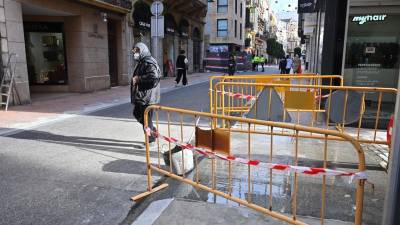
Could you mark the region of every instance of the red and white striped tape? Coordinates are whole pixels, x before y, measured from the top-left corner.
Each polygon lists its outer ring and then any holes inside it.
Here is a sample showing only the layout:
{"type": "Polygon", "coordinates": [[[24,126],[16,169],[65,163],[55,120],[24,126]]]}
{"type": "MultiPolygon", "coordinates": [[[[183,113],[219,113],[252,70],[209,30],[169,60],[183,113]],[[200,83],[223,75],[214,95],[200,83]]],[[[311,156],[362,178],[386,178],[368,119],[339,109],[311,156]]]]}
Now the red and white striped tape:
{"type": "Polygon", "coordinates": [[[205,156],[209,158],[218,158],[222,160],[236,162],[247,165],[254,166],[281,171],[285,171],[304,174],[311,175],[339,176],[344,176],[351,177],[350,183],[354,179],[362,180],[366,180],[367,176],[365,172],[349,172],[337,170],[328,169],[324,168],[317,168],[300,166],[296,166],[283,164],[267,163],[261,162],[257,160],[250,160],[229,155],[226,155],[214,152],[207,149],[201,148],[196,147],[188,143],[179,142],[178,139],[162,135],[155,131],[151,131],[151,128],[146,128],[147,135],[152,135],[155,137],[160,138],[168,142],[176,145],[182,147],[180,148],[191,150],[205,156]]]}
{"type": "Polygon", "coordinates": [[[325,94],[327,95],[323,95],[315,96],[316,99],[320,99],[327,98],[331,95],[329,94],[325,94]]]}
{"type": "Polygon", "coordinates": [[[227,95],[234,98],[244,99],[248,101],[253,100],[257,99],[256,98],[255,96],[238,93],[227,92],[217,91],[216,91],[217,93],[227,95]]]}

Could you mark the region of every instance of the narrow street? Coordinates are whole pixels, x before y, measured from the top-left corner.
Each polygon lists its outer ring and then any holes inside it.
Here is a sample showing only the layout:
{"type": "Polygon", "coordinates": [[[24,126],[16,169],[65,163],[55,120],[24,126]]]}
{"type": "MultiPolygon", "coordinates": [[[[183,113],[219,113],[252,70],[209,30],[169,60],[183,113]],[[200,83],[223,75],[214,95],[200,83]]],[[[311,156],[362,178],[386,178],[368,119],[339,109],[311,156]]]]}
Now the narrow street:
{"type": "MultiPolygon", "coordinates": [[[[132,119],[132,107],[130,103],[123,104],[84,115],[77,115],[72,118],[49,123],[32,129],[28,129],[9,136],[0,136],[0,179],[0,202],[5,203],[0,206],[0,224],[117,224],[126,217],[133,204],[129,199],[133,195],[146,191],[145,150],[140,146],[143,142],[144,138],[141,126],[132,119]]],[[[208,81],[186,87],[178,87],[163,94],[161,105],[176,107],[201,111],[209,111],[208,86],[208,81]]],[[[277,72],[271,67],[269,73],[277,72]]]]}

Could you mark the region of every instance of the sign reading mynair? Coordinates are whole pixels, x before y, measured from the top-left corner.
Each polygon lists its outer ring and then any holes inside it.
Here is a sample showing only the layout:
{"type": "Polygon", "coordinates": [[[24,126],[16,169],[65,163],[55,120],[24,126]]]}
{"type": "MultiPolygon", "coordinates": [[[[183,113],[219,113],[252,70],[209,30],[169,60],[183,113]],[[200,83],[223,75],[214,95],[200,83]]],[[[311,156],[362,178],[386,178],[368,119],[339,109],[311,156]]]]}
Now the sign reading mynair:
{"type": "Polygon", "coordinates": [[[357,22],[361,25],[367,22],[378,21],[385,21],[385,20],[387,16],[386,14],[383,14],[379,15],[371,15],[359,16],[355,16],[353,17],[352,22],[357,22]]]}

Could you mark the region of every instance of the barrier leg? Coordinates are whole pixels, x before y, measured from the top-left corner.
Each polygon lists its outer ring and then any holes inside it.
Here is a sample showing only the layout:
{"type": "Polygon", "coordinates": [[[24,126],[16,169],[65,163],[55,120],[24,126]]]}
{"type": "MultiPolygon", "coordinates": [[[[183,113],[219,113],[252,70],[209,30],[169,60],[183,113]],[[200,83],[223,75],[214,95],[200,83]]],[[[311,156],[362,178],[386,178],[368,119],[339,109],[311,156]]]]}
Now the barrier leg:
{"type": "MultiPolygon", "coordinates": [[[[150,152],[149,137],[145,131],[145,135],[146,153],[146,159],[147,173],[147,177],[148,191],[145,192],[135,196],[132,196],[131,199],[133,201],[137,201],[151,194],[167,187],[169,185],[165,183],[158,186],[154,188],[152,186],[152,175],[150,157],[150,152]]],[[[145,110],[144,115],[144,127],[147,128],[148,126],[148,115],[150,110],[149,107],[145,110]]],[[[158,122],[158,112],[157,114],[157,124],[158,122]]],[[[170,158],[170,163],[172,166],[172,161],[170,158]]],[[[168,116],[169,117],[169,113],[168,116]]],[[[168,119],[169,122],[169,118],[168,119]]]]}

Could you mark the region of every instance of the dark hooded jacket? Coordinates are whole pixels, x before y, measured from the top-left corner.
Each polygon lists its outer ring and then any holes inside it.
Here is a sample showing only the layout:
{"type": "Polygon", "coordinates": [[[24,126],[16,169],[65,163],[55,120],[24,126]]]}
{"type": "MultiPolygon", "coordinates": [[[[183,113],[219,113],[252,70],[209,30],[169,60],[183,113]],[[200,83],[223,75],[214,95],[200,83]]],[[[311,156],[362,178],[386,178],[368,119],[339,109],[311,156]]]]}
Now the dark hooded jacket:
{"type": "Polygon", "coordinates": [[[140,49],[140,56],[136,66],[134,70],[133,76],[137,76],[138,80],[136,84],[131,84],[131,102],[134,104],[146,105],[157,104],[160,102],[160,84],[161,72],[157,62],[152,56],[148,48],[144,43],[138,43],[134,46],[140,49]]]}

